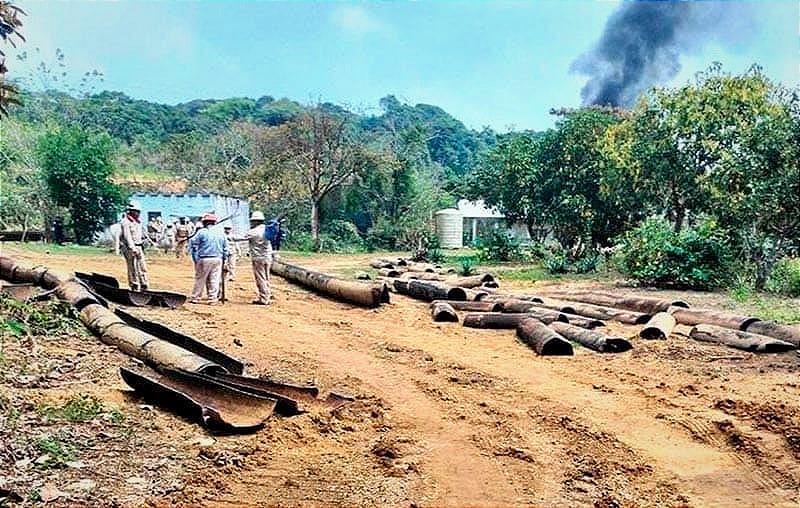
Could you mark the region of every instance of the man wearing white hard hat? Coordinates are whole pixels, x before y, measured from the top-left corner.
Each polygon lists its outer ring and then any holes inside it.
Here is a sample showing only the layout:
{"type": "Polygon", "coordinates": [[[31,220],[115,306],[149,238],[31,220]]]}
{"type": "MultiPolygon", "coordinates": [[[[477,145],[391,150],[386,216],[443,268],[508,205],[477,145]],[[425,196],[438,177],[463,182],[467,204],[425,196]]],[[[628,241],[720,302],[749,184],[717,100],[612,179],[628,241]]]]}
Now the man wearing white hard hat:
{"type": "Polygon", "coordinates": [[[148,287],[148,281],[147,266],[144,255],[142,246],[143,242],[143,234],[142,225],[139,218],[141,213],[141,204],[137,201],[131,200],[128,205],[124,216],[120,223],[121,252],[126,261],[130,288],[135,291],[146,290],[148,287]]]}
{"type": "Polygon", "coordinates": [[[228,257],[227,241],[224,234],[219,228],[215,228],[217,221],[216,215],[212,213],[207,213],[202,216],[201,220],[203,227],[192,239],[190,245],[192,257],[195,264],[195,280],[190,303],[199,303],[205,287],[209,305],[214,305],[218,303],[223,264],[228,257]]]}
{"type": "Polygon", "coordinates": [[[265,231],[265,215],[260,211],[254,211],[250,218],[250,224],[251,228],[248,232],[246,237],[249,243],[249,248],[252,268],[257,289],[257,298],[251,302],[256,305],[270,305],[271,293],[270,282],[271,284],[270,272],[272,260],[272,249],[270,241],[266,238],[265,231]]]}

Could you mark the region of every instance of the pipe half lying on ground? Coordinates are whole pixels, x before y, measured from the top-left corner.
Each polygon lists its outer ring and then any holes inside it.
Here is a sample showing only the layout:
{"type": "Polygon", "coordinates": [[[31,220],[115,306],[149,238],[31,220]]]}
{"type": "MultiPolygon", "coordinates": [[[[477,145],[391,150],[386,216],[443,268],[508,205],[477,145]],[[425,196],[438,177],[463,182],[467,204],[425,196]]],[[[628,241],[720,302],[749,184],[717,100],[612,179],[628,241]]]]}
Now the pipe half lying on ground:
{"type": "Polygon", "coordinates": [[[778,353],[797,349],[796,345],[777,339],[733,329],[707,324],[699,324],[692,328],[690,333],[690,337],[695,340],[720,344],[739,349],[752,352],[767,353],[778,353]]]}
{"type": "Polygon", "coordinates": [[[121,366],[120,374],[124,381],[147,399],[169,410],[181,413],[203,424],[209,430],[220,433],[234,433],[252,432],[262,428],[275,409],[278,401],[274,398],[264,397],[232,388],[208,378],[177,370],[166,370],[160,373],[147,369],[128,369],[121,366]]]}
{"type": "Polygon", "coordinates": [[[560,335],[569,340],[580,344],[590,349],[601,352],[614,353],[624,352],[629,350],[633,347],[630,342],[623,338],[619,337],[611,337],[599,332],[578,327],[571,324],[556,321],[549,324],[552,329],[560,335]]]}
{"type": "Polygon", "coordinates": [[[372,308],[378,307],[383,303],[389,303],[388,289],[385,284],[374,285],[340,279],[329,275],[275,260],[271,266],[271,272],[290,281],[341,301],[372,308]]]}
{"type": "Polygon", "coordinates": [[[673,315],[666,312],[661,312],[656,314],[647,322],[645,327],[640,331],[639,336],[640,338],[648,340],[667,340],[676,326],[676,320],[673,315]]]}
{"type": "Polygon", "coordinates": [[[435,301],[431,303],[431,314],[434,322],[458,322],[458,316],[455,311],[455,310],[449,303],[440,301],[435,301]]]}
{"type": "Polygon", "coordinates": [[[572,345],[560,335],[537,319],[531,317],[521,320],[516,329],[517,337],[523,342],[533,349],[541,356],[568,356],[574,354],[572,345]]]}
{"type": "Polygon", "coordinates": [[[750,316],[745,316],[709,309],[688,309],[672,307],[668,311],[676,320],[678,324],[692,326],[702,324],[708,324],[726,328],[744,331],[754,323],[761,320],[750,316]]]}

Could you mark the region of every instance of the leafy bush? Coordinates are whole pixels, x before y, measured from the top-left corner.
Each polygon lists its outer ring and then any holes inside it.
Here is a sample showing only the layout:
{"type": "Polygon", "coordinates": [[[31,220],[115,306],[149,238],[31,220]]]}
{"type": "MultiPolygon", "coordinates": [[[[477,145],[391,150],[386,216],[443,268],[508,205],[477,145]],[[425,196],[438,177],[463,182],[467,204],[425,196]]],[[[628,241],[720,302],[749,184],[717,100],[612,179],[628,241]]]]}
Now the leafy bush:
{"type": "Polygon", "coordinates": [[[793,258],[787,257],[780,260],[776,265],[770,274],[764,289],[770,292],[786,296],[796,297],[800,296],[800,258],[793,258]]]}
{"type": "Polygon", "coordinates": [[[524,251],[517,240],[508,231],[494,230],[488,240],[478,242],[479,258],[484,261],[495,261],[504,262],[525,260],[525,256],[524,251]]]}
{"type": "Polygon", "coordinates": [[[548,273],[553,274],[561,274],[569,272],[569,262],[566,253],[562,250],[557,250],[546,254],[543,260],[543,266],[548,273]]]}
{"type": "Polygon", "coordinates": [[[441,250],[438,236],[430,231],[426,230],[421,232],[419,242],[419,246],[415,251],[412,257],[413,260],[418,261],[427,261],[433,263],[440,263],[444,261],[445,257],[444,253],[441,250]]]}
{"type": "Polygon", "coordinates": [[[468,276],[473,274],[477,265],[477,259],[472,256],[463,256],[458,259],[458,264],[459,268],[458,271],[460,275],[464,276],[468,276]]]}
{"type": "Polygon", "coordinates": [[[589,251],[573,263],[573,269],[576,273],[583,274],[595,272],[600,264],[603,256],[598,252],[594,251],[589,251]]]}
{"type": "Polygon", "coordinates": [[[323,233],[331,237],[331,239],[341,245],[363,246],[363,241],[355,224],[349,221],[343,220],[334,220],[325,226],[323,233]]]}
{"type": "Polygon", "coordinates": [[[731,280],[733,258],[724,233],[714,222],[708,221],[696,227],[686,228],[677,234],[666,221],[659,219],[647,219],[636,228],[626,233],[621,240],[620,271],[643,284],[659,287],[706,289],[723,286],[731,280]]]}

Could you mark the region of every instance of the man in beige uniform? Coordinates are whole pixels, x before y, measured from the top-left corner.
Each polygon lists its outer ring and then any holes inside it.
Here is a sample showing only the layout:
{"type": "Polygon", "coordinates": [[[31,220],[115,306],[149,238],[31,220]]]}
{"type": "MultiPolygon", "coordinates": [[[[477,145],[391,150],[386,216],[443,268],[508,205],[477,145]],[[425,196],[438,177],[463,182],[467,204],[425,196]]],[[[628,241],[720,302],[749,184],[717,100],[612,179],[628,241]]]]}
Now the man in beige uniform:
{"type": "Polygon", "coordinates": [[[126,261],[130,288],[135,291],[145,290],[148,289],[148,281],[147,266],[142,249],[143,237],[142,225],[139,219],[141,211],[141,205],[136,201],[131,201],[127,208],[127,212],[120,223],[121,229],[120,233],[121,241],[120,250],[126,261]]]}
{"type": "Polygon", "coordinates": [[[175,231],[175,236],[176,244],[175,249],[176,259],[182,259],[186,256],[188,241],[192,233],[192,226],[188,223],[188,219],[185,217],[181,217],[178,224],[176,224],[175,231]]]}
{"type": "Polygon", "coordinates": [[[271,244],[265,237],[265,218],[263,213],[259,211],[254,211],[251,216],[250,221],[251,228],[248,232],[246,238],[248,240],[251,259],[252,268],[257,288],[258,298],[251,303],[258,305],[269,305],[271,297],[270,278],[270,272],[272,260],[272,249],[271,244]]]}

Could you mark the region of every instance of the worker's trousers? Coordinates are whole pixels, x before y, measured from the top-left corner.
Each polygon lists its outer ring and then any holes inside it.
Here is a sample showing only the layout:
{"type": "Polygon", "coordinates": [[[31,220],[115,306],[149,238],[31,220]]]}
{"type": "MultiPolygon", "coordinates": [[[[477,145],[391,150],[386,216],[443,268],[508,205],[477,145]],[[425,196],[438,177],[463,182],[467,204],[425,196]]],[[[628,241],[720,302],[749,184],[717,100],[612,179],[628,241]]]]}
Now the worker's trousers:
{"type": "Polygon", "coordinates": [[[191,297],[191,303],[198,303],[205,287],[207,295],[208,302],[212,304],[218,302],[223,262],[222,257],[214,257],[212,258],[199,258],[195,264],[195,276],[194,285],[191,297]]]}
{"type": "Polygon", "coordinates": [[[266,304],[270,304],[271,290],[270,286],[271,280],[270,276],[271,262],[271,258],[252,258],[251,262],[258,295],[258,300],[266,304]]]}
{"type": "Polygon", "coordinates": [[[148,288],[148,278],[147,265],[143,253],[138,256],[134,256],[134,251],[122,244],[121,252],[126,261],[129,285],[132,290],[137,291],[148,288]]]}

